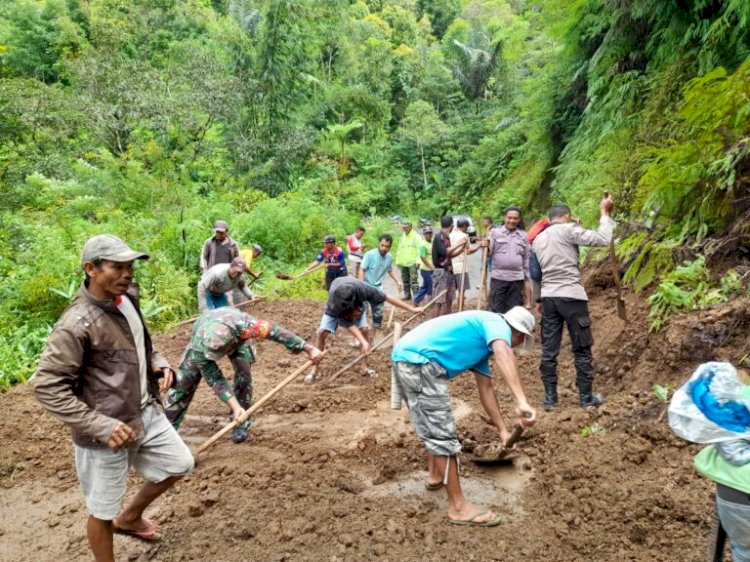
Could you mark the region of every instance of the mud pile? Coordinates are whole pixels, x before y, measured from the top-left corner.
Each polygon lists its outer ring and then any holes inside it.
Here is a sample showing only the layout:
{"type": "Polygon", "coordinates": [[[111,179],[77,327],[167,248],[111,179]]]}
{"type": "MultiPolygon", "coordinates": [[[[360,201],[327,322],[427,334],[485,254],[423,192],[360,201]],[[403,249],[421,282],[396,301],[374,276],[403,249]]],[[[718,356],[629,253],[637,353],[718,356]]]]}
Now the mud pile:
{"type": "MultiPolygon", "coordinates": [[[[591,301],[599,391],[606,393],[607,404],[591,414],[578,409],[571,355],[564,340],[560,363],[561,407],[551,413],[540,412],[539,423],[525,434],[519,446],[531,460],[531,470],[476,465],[464,454],[462,483],[470,500],[490,506],[505,516],[502,525],[489,530],[447,525],[444,492],[426,492],[424,449],[415,437],[405,413],[389,410],[389,349],[377,352],[370,364],[381,376],[368,380],[351,370],[329,385],[328,377],[354,355],[345,332],[336,337],[316,385],[293,383],[258,414],[246,445],[223,440],[202,461],[193,474],[160,499],[149,512],[164,531],[164,540],[155,546],[116,536],[117,559],[174,561],[203,560],[321,561],[352,560],[602,561],[702,561],[712,508],[712,485],[695,474],[690,462],[698,449],[674,438],[666,425],[665,406],[650,392],[653,384],[675,384],[689,376],[698,359],[689,354],[690,338],[700,337],[700,317],[677,321],[663,334],[648,334],[643,302],[627,294],[628,323],[616,318],[613,290],[600,290],[591,301]]],[[[0,432],[0,560],[80,560],[89,557],[84,535],[85,509],[79,493],[68,432],[36,405],[29,385],[0,396],[3,420],[0,432]]],[[[497,439],[478,401],[473,375],[465,374],[451,385],[464,450],[497,439]]],[[[228,412],[202,384],[180,432],[193,448],[228,421],[228,412]]],[[[310,302],[278,302],[258,304],[252,313],[275,320],[307,338],[313,335],[324,305],[310,302]]],[[[256,397],[260,397],[305,360],[265,341],[253,371],[256,397]]],[[[537,350],[519,357],[524,384],[532,405],[541,403],[537,350]]],[[[156,344],[176,366],[190,331],[185,327],[156,339],[156,344]]],[[[727,327],[719,345],[725,357],[737,352],[732,324],[746,305],[725,313],[713,312],[727,327]]],[[[510,394],[499,379],[495,386],[506,416],[512,414],[510,394]]],[[[130,494],[140,481],[131,476],[130,494]]]]}

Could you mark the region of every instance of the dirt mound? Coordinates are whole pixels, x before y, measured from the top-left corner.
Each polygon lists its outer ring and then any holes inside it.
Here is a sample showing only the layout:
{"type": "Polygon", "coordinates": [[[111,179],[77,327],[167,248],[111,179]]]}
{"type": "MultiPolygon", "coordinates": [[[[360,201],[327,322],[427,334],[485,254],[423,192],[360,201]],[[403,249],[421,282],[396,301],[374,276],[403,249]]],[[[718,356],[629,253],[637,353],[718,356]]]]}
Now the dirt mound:
{"type": "MultiPolygon", "coordinates": [[[[653,383],[674,383],[687,378],[698,360],[685,351],[684,338],[724,322],[727,335],[737,330],[732,322],[742,317],[742,306],[674,321],[665,334],[648,334],[643,302],[627,293],[628,322],[616,318],[613,289],[600,288],[591,302],[599,389],[607,395],[607,404],[592,414],[577,409],[572,359],[564,342],[560,360],[561,408],[540,416],[538,424],[524,435],[519,447],[531,460],[532,470],[474,465],[469,459],[472,448],[497,439],[480,406],[472,376],[464,374],[451,387],[465,452],[462,483],[469,499],[494,507],[505,516],[501,526],[492,530],[447,525],[444,493],[424,491],[425,453],[404,413],[389,410],[389,349],[377,352],[370,364],[381,376],[368,380],[351,370],[329,385],[328,377],[355,354],[344,331],[335,337],[317,384],[293,383],[257,415],[248,444],[239,445],[223,440],[202,460],[192,476],[179,483],[150,509],[166,536],[157,546],[117,536],[116,549],[122,560],[186,561],[191,560],[475,560],[589,562],[702,560],[712,507],[712,486],[693,471],[690,463],[697,449],[673,437],[664,420],[664,407],[651,393],[653,383]]],[[[0,429],[0,560],[76,560],[88,557],[84,533],[85,509],[78,490],[68,432],[36,405],[29,386],[22,386],[0,397],[4,420],[0,429]]],[[[202,384],[180,432],[193,448],[227,422],[227,411],[202,384]]],[[[324,305],[312,302],[254,304],[253,313],[271,318],[308,338],[313,335],[324,305]]],[[[261,396],[304,361],[265,341],[253,371],[256,397],[261,396]]],[[[533,405],[541,403],[537,350],[518,357],[525,387],[533,405]]],[[[191,328],[185,326],[155,342],[176,366],[191,328]]],[[[495,384],[505,413],[511,414],[510,394],[503,384],[495,384]]],[[[720,340],[724,356],[739,353],[735,336],[720,340]]],[[[139,479],[132,476],[131,493],[139,479]]]]}

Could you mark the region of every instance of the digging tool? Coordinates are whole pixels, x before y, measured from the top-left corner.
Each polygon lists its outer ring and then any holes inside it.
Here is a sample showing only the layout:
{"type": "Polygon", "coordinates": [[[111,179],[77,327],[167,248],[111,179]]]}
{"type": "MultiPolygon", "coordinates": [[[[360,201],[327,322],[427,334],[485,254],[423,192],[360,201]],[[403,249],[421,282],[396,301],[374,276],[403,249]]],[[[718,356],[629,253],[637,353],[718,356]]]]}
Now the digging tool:
{"type": "Polygon", "coordinates": [[[714,512],[712,526],[709,538],[709,542],[707,552],[707,562],[722,562],[724,559],[724,553],[727,536],[726,533],[716,512],[714,512]]]}
{"type": "Polygon", "coordinates": [[[387,323],[387,329],[389,329],[390,330],[393,323],[393,320],[395,312],[395,307],[391,305],[390,309],[389,316],[387,323]]]}
{"type": "Polygon", "coordinates": [[[468,251],[468,243],[464,249],[463,258],[463,262],[461,278],[459,299],[458,308],[459,312],[463,311],[464,303],[464,295],[467,263],[468,251]]]}
{"type": "MultiPolygon", "coordinates": [[[[173,328],[176,328],[188,324],[195,322],[200,316],[195,316],[179,323],[174,325],[173,328]]],[[[254,302],[259,302],[253,299],[251,299],[238,303],[234,308],[239,308],[254,302]]]]}
{"type": "MultiPolygon", "coordinates": [[[[366,354],[361,354],[348,363],[338,371],[332,375],[330,380],[333,381],[344,372],[361,361],[366,357],[366,354]]],[[[394,334],[394,330],[385,336],[371,347],[370,352],[377,350],[390,340],[394,334]]],[[[424,306],[424,310],[430,307],[438,299],[444,295],[447,291],[443,291],[436,296],[424,306]]],[[[401,326],[405,326],[418,317],[421,313],[411,315],[401,326]]]]}
{"type": "Polygon", "coordinates": [[[290,281],[291,280],[295,280],[310,274],[321,269],[325,269],[327,265],[322,263],[309,270],[293,276],[288,273],[279,271],[275,275],[278,279],[290,281]]]}
{"type": "Polygon", "coordinates": [[[473,460],[478,463],[496,463],[505,459],[511,451],[512,447],[520,438],[523,433],[524,429],[521,425],[516,425],[508,440],[502,445],[498,447],[491,446],[482,456],[474,458],[473,460]]]}
{"type": "Polygon", "coordinates": [[[308,361],[279,383],[270,391],[248,409],[240,418],[229,423],[203,443],[194,453],[196,457],[209,448],[222,437],[247,420],[258,410],[269,401],[281,390],[313,365],[313,361],[308,361]]]}
{"type": "MultiPolygon", "coordinates": [[[[391,410],[400,410],[402,406],[402,398],[395,374],[392,369],[391,374],[391,410]]],[[[393,336],[393,344],[396,345],[401,336],[402,328],[402,323],[396,322],[394,327],[393,336]]]]}
{"type": "Polygon", "coordinates": [[[484,247],[482,253],[482,271],[481,278],[480,289],[477,302],[477,310],[481,310],[483,299],[486,293],[487,277],[487,259],[488,255],[489,247],[484,247]]]}
{"type": "MultiPolygon", "coordinates": [[[[622,288],[619,270],[619,265],[616,254],[613,233],[609,246],[609,251],[612,268],[612,275],[616,290],[616,305],[618,317],[623,320],[627,320],[627,315],[624,300],[622,294],[622,288]]],[[[605,190],[604,195],[605,198],[609,197],[609,193],[605,190]]]]}

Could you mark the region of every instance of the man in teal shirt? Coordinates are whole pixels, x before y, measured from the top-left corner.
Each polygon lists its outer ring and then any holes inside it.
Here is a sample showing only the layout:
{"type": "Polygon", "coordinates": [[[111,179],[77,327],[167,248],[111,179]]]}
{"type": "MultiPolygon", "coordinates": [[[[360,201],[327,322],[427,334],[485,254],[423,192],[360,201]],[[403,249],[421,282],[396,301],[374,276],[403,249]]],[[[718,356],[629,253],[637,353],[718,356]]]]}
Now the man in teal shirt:
{"type": "MultiPolygon", "coordinates": [[[[368,251],[364,256],[359,268],[358,275],[358,279],[377,289],[383,291],[383,282],[386,274],[390,275],[400,291],[402,287],[402,283],[394,272],[393,265],[393,260],[390,250],[392,243],[392,237],[387,234],[382,234],[379,239],[378,248],[368,251]]],[[[373,327],[380,330],[382,324],[384,303],[372,305],[373,327]]]]}
{"type": "Polygon", "coordinates": [[[489,358],[494,355],[495,363],[513,394],[517,404],[516,411],[520,425],[529,426],[535,422],[536,412],[527,402],[519,377],[516,359],[511,347],[523,344],[526,338],[532,337],[535,322],[532,314],[522,307],[515,307],[503,315],[485,311],[470,311],[439,317],[423,323],[404,336],[396,345],[392,353],[393,371],[400,394],[406,402],[418,437],[424,442],[428,451],[429,473],[426,488],[431,491],[445,486],[448,498],[448,519],[453,524],[489,527],[500,523],[499,516],[467,501],[461,490],[458,472],[458,462],[450,462],[461,453],[448,390],[448,381],[467,370],[474,371],[481,403],[496,427],[504,443],[510,434],[503,420],[492,383],[489,358]]]}

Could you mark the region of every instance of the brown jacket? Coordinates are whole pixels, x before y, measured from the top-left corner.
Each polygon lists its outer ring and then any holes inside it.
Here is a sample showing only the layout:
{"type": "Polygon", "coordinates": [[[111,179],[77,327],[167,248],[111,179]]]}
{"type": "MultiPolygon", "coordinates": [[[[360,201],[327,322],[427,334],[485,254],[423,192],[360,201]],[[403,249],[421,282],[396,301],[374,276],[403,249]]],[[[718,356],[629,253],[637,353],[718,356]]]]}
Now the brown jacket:
{"type": "MultiPolygon", "coordinates": [[[[74,300],[64,312],[53,329],[39,364],[35,379],[35,395],[47,410],[70,427],[76,444],[83,447],[100,448],[105,447],[109,437],[119,421],[127,423],[140,438],[144,433],[141,417],[141,389],[137,350],[126,318],[121,314],[112,301],[97,301],[83,284],[74,300]]],[[[144,342],[146,346],[148,391],[151,398],[160,403],[156,369],[169,367],[169,363],[154,350],[144,321],[144,342]]],[[[127,293],[140,315],[136,287],[132,286],[127,293]]]]}

